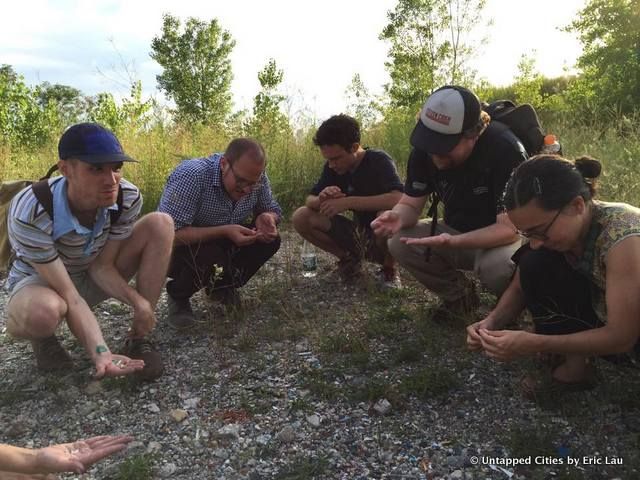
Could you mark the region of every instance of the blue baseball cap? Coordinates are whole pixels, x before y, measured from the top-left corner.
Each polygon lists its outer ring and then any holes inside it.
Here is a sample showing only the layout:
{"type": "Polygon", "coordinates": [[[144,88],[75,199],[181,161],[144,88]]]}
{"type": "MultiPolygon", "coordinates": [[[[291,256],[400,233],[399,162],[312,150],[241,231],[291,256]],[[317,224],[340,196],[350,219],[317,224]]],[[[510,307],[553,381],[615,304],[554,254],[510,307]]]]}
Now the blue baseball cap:
{"type": "Polygon", "coordinates": [[[120,162],[138,162],[125,154],[122,146],[116,137],[112,132],[101,125],[96,123],[87,122],[73,125],[66,130],[60,139],[58,146],[59,159],[65,160],[74,158],[87,163],[94,164],[98,164],[120,162]]]}

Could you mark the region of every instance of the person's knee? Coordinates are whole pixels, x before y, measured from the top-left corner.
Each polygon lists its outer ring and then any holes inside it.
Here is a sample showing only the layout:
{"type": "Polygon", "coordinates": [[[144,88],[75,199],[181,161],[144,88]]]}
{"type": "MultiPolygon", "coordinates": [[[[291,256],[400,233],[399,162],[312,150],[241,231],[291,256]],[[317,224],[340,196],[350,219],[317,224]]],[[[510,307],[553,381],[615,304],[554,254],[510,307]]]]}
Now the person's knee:
{"type": "Polygon", "coordinates": [[[9,320],[7,323],[7,329],[10,335],[18,337],[28,336],[31,337],[45,337],[53,334],[67,312],[68,308],[66,302],[56,295],[43,295],[33,299],[19,312],[14,312],[9,307],[9,320]]]}
{"type": "Polygon", "coordinates": [[[510,258],[510,256],[500,255],[501,256],[494,255],[483,259],[475,265],[474,272],[477,277],[485,288],[486,288],[492,293],[499,296],[505,291],[512,277],[515,270],[515,265],[510,258]]]}
{"type": "Polygon", "coordinates": [[[145,232],[151,240],[162,241],[172,244],[174,235],[174,225],[173,218],[168,214],[160,212],[152,212],[144,216],[144,222],[145,232]]]}
{"type": "Polygon", "coordinates": [[[387,246],[389,254],[394,258],[399,261],[404,257],[409,248],[408,245],[400,241],[402,235],[400,231],[387,240],[387,246]]]}
{"type": "Polygon", "coordinates": [[[305,206],[301,206],[295,211],[292,216],[292,223],[296,231],[305,231],[309,229],[310,225],[310,219],[312,210],[305,206]]]}

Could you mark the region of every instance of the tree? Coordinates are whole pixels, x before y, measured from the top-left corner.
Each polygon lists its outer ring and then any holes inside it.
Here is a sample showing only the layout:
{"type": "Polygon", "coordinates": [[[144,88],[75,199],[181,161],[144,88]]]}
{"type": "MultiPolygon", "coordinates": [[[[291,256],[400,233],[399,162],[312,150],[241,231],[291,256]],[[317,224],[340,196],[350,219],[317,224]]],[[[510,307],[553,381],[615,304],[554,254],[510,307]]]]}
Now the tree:
{"type": "Polygon", "coordinates": [[[347,113],[357,119],[363,129],[365,129],[374,123],[378,115],[380,108],[376,101],[372,97],[369,91],[357,72],[352,78],[352,80],[345,92],[347,100],[347,113]]]}
{"type": "Polygon", "coordinates": [[[41,106],[38,102],[38,93],[26,85],[22,76],[17,74],[10,65],[0,65],[0,143],[6,144],[16,148],[31,148],[40,146],[45,144],[58,133],[59,127],[57,112],[55,106],[41,106]]]}
{"type": "Polygon", "coordinates": [[[391,83],[385,87],[395,106],[418,107],[435,88],[445,84],[469,84],[475,73],[469,69],[468,62],[474,51],[473,47],[466,41],[466,37],[480,21],[482,11],[485,5],[485,0],[399,0],[395,9],[387,14],[389,22],[382,31],[380,38],[391,43],[389,53],[390,61],[386,63],[391,77],[391,83]]]}
{"type": "Polygon", "coordinates": [[[166,13],[163,17],[162,34],[151,41],[152,53],[149,55],[163,67],[163,73],[156,76],[159,88],[165,92],[166,96],[175,102],[179,119],[189,122],[195,121],[205,124],[221,124],[229,113],[232,105],[230,88],[233,76],[229,58],[235,43],[228,31],[222,30],[215,18],[208,23],[192,17],[188,18],[182,32],[180,20],[166,13]]]}
{"type": "Polygon", "coordinates": [[[578,61],[578,66],[582,71],[581,77],[572,88],[574,96],[578,91],[583,103],[591,103],[602,111],[602,107],[627,112],[637,108],[640,104],[640,33],[640,3],[636,0],[590,0],[584,9],[579,12],[578,18],[566,29],[577,32],[583,45],[583,52],[578,61]]]}
{"type": "Polygon", "coordinates": [[[154,105],[153,99],[149,99],[145,101],[142,100],[142,85],[140,81],[136,81],[131,86],[129,98],[124,98],[119,106],[111,93],[101,93],[97,95],[89,110],[89,116],[91,120],[100,123],[104,125],[113,131],[118,135],[124,133],[124,130],[131,131],[139,131],[144,127],[148,119],[149,114],[154,105]]]}
{"type": "Polygon", "coordinates": [[[87,99],[80,90],[66,85],[58,84],[51,84],[46,81],[37,86],[37,101],[43,109],[51,106],[57,110],[61,122],[63,126],[68,126],[81,120],[87,109],[87,99]]]}
{"type": "Polygon", "coordinates": [[[536,61],[534,57],[523,54],[518,65],[518,73],[513,84],[516,96],[515,99],[518,103],[530,103],[534,108],[539,109],[543,107],[543,99],[541,94],[541,90],[543,83],[543,76],[536,70],[536,61]]]}
{"type": "Polygon", "coordinates": [[[264,142],[268,143],[274,139],[280,138],[284,134],[291,134],[291,128],[287,117],[281,110],[280,104],[285,101],[286,97],[276,91],[284,79],[284,72],[278,68],[274,59],[270,59],[266,65],[258,74],[258,79],[261,86],[261,91],[254,97],[253,116],[247,126],[247,132],[251,135],[264,142]]]}

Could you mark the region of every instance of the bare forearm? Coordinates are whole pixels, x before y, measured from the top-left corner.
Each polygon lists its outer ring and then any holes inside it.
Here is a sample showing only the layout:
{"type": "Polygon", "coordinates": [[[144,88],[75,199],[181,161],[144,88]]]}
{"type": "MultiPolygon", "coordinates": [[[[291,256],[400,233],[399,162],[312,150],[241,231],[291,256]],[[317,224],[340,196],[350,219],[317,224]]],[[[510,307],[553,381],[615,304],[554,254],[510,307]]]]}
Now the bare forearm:
{"type": "Polygon", "coordinates": [[[375,211],[375,212],[392,209],[398,202],[402,196],[402,192],[391,192],[373,196],[350,196],[346,198],[348,209],[358,211],[375,211]]]}
{"type": "Polygon", "coordinates": [[[0,444],[0,472],[5,471],[17,473],[29,474],[46,473],[38,469],[37,462],[37,451],[32,449],[22,448],[4,444],[0,444]]]}
{"type": "Polygon", "coordinates": [[[78,298],[65,299],[67,303],[67,313],[66,320],[69,328],[73,334],[83,346],[87,352],[91,359],[95,359],[98,354],[96,348],[99,346],[107,346],[95,316],[85,301],[78,294],[78,298]]]}
{"type": "Polygon", "coordinates": [[[421,211],[410,205],[402,203],[397,203],[392,209],[393,212],[397,213],[401,221],[401,228],[405,228],[415,226],[419,219],[421,211]]]}
{"type": "Polygon", "coordinates": [[[219,225],[221,226],[199,227],[187,226],[175,231],[174,245],[177,246],[190,245],[195,243],[199,243],[222,238],[227,238],[227,225],[219,225]]]}
{"type": "Polygon", "coordinates": [[[613,331],[607,325],[603,327],[587,330],[581,332],[565,335],[545,335],[535,334],[532,340],[537,347],[538,351],[542,352],[564,354],[603,355],[619,354],[629,352],[635,344],[636,339],[630,339],[626,336],[613,331]]]}
{"type": "Polygon", "coordinates": [[[496,223],[486,227],[455,235],[452,240],[452,246],[456,248],[467,249],[487,249],[510,244],[518,240],[519,236],[513,232],[515,231],[507,226],[496,223]]]}
{"type": "Polygon", "coordinates": [[[113,264],[105,265],[95,264],[90,267],[89,272],[92,279],[109,297],[114,298],[128,305],[133,306],[140,302],[142,298],[138,292],[128,284],[128,283],[120,274],[113,264]]]}

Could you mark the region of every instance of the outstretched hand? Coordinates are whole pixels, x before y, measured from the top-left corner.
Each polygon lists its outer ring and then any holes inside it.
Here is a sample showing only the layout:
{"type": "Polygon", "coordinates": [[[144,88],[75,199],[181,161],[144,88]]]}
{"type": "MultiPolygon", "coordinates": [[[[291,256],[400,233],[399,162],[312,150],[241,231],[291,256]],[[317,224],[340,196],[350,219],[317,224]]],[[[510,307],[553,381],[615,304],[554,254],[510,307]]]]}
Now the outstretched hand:
{"type": "Polygon", "coordinates": [[[425,237],[416,238],[406,237],[401,237],[400,241],[408,245],[419,245],[429,247],[452,247],[452,242],[453,236],[447,233],[443,233],[438,235],[425,237]]]}
{"type": "Polygon", "coordinates": [[[79,474],[83,473],[94,463],[116,452],[123,450],[133,439],[133,437],[125,435],[119,436],[101,436],[64,444],[53,445],[39,449],[36,453],[36,463],[38,471],[50,473],[61,472],[73,472],[79,474]]]}
{"type": "Polygon", "coordinates": [[[111,354],[110,352],[106,352],[95,359],[96,372],[94,377],[98,379],[105,377],[111,377],[127,375],[143,369],[144,367],[144,360],[132,359],[123,355],[111,354]]]}
{"type": "Polygon", "coordinates": [[[376,218],[372,221],[370,225],[375,235],[384,238],[392,236],[400,230],[402,226],[402,222],[398,213],[391,210],[383,212],[376,218]]]}

